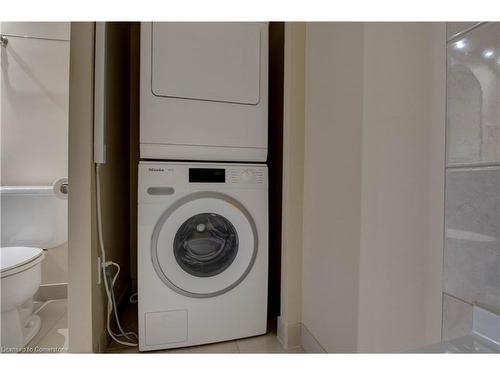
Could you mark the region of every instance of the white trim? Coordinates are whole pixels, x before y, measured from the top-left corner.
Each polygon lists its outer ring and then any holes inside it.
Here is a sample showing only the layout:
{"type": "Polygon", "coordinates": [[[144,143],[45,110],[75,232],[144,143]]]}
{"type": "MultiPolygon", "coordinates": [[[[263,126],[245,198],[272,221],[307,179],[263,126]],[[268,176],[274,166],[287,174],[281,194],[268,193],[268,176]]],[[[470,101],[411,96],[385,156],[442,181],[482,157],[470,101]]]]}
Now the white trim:
{"type": "Polygon", "coordinates": [[[95,60],[94,67],[94,163],[106,163],[106,97],[107,93],[106,80],[106,64],[107,66],[106,51],[107,47],[106,42],[106,22],[95,22],[95,45],[94,56],[95,60]]]}
{"type": "Polygon", "coordinates": [[[287,350],[295,348],[301,348],[301,336],[302,324],[298,323],[289,325],[286,325],[280,315],[277,320],[277,338],[283,347],[283,348],[287,350]]]}

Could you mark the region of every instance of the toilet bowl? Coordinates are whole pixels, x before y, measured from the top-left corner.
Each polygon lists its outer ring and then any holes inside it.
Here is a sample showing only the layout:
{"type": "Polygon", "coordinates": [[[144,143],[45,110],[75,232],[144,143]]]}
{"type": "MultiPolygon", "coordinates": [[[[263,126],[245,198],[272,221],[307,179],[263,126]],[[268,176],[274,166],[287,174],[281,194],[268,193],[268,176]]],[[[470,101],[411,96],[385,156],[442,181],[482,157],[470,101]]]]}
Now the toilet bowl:
{"type": "Polygon", "coordinates": [[[1,247],[0,251],[1,273],[1,327],[2,331],[1,336],[2,346],[12,351],[19,351],[36,335],[41,326],[41,319],[35,314],[33,314],[33,296],[39,288],[41,280],[41,263],[44,258],[43,250],[39,248],[23,247],[1,247]]]}
{"type": "Polygon", "coordinates": [[[63,244],[67,239],[67,200],[61,199],[56,195],[52,186],[20,186],[18,187],[0,187],[1,205],[1,243],[0,252],[1,274],[1,346],[2,352],[12,352],[21,351],[38,332],[41,326],[41,319],[33,312],[33,297],[41,285],[41,268],[44,257],[44,248],[49,250],[63,244]]]}

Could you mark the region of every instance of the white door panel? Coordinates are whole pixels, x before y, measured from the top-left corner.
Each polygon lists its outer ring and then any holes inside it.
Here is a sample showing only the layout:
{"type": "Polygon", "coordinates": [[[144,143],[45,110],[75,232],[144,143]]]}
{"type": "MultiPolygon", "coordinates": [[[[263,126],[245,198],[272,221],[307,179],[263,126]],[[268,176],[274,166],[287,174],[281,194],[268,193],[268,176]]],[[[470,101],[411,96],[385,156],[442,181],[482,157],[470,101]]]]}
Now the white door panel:
{"type": "Polygon", "coordinates": [[[160,96],[249,104],[255,105],[259,102],[260,48],[260,29],[256,24],[236,23],[154,23],[152,35],[152,90],[155,95],[160,96]]]}

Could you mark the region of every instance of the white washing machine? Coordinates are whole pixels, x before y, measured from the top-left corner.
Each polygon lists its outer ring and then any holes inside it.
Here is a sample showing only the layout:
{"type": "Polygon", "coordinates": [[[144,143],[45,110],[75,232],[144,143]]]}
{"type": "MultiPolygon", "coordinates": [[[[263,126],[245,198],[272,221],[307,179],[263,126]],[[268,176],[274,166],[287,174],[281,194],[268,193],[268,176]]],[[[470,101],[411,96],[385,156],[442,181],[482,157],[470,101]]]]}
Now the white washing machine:
{"type": "Polygon", "coordinates": [[[268,263],[268,215],[267,168],[261,165],[245,164],[224,164],[153,162],[140,162],[139,167],[138,216],[138,297],[139,349],[143,351],[196,345],[264,334],[266,330],[267,313],[268,263]]]}
{"type": "Polygon", "coordinates": [[[268,113],[268,23],[181,23],[169,22],[151,23],[141,24],[140,143],[140,159],[265,162],[267,157],[268,113]]]}

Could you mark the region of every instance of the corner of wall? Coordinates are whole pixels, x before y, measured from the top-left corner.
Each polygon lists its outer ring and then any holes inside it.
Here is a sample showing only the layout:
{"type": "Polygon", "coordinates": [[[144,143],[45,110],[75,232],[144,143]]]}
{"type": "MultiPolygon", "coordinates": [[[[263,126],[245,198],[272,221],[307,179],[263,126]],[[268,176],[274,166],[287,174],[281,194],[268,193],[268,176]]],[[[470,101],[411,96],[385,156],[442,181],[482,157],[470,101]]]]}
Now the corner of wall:
{"type": "Polygon", "coordinates": [[[430,79],[432,93],[429,97],[431,108],[430,114],[431,128],[431,151],[430,184],[431,188],[429,201],[431,216],[429,221],[430,231],[427,262],[430,268],[429,276],[426,280],[427,284],[427,293],[430,299],[426,313],[426,340],[428,344],[441,341],[443,304],[442,287],[442,275],[444,254],[445,220],[445,183],[446,133],[446,23],[442,22],[432,23],[430,34],[430,57],[434,62],[430,79]]]}
{"type": "Polygon", "coordinates": [[[280,339],[285,347],[297,346],[301,330],[297,328],[301,321],[302,299],[302,231],[303,188],[304,180],[304,91],[305,23],[292,23],[286,22],[285,27],[284,70],[283,139],[283,180],[282,203],[282,237],[281,288],[281,314],[278,320],[278,331],[280,339]]]}
{"type": "Polygon", "coordinates": [[[299,347],[301,346],[301,336],[302,324],[300,323],[290,324],[286,324],[279,315],[277,323],[277,339],[282,345],[285,349],[289,349],[299,347]]]}
{"type": "Polygon", "coordinates": [[[96,327],[93,318],[94,301],[93,296],[93,288],[97,274],[95,270],[96,265],[94,261],[97,251],[97,243],[95,233],[95,214],[94,207],[95,199],[93,191],[94,179],[92,144],[93,140],[93,76],[94,54],[94,23],[90,22],[71,23],[70,64],[69,112],[69,167],[68,176],[71,183],[71,193],[68,199],[68,266],[69,271],[68,298],[68,315],[69,351],[75,353],[86,353],[93,352],[101,327],[96,327]]]}
{"type": "Polygon", "coordinates": [[[327,352],[320,343],[311,333],[304,324],[301,324],[300,327],[301,339],[301,343],[302,347],[306,353],[327,353],[327,352]]]}
{"type": "Polygon", "coordinates": [[[363,23],[308,23],[306,32],[305,91],[305,116],[303,242],[302,323],[307,329],[304,339],[313,336],[327,352],[352,352],[356,351],[357,333],[359,244],[361,199],[362,106],[363,92],[363,23]]]}

